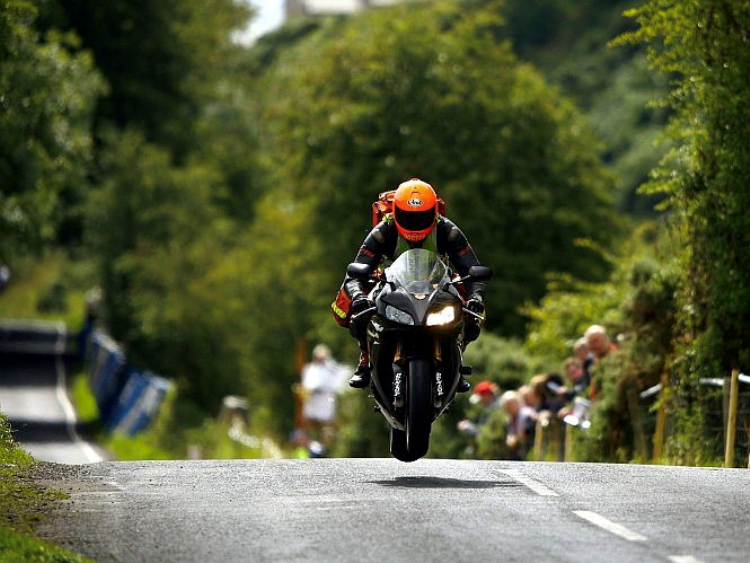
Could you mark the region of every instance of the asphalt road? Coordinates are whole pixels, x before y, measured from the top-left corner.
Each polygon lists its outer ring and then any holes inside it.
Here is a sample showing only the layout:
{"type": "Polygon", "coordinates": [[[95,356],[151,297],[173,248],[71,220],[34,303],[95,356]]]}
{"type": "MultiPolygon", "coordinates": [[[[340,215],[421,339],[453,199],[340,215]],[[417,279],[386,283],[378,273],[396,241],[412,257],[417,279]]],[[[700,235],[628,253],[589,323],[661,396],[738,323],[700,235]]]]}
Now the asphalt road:
{"type": "Polygon", "coordinates": [[[495,561],[716,563],[750,561],[750,471],[621,465],[529,463],[423,460],[408,465],[394,460],[263,460],[88,463],[100,459],[101,453],[83,440],[65,389],[64,332],[59,326],[12,332],[0,326],[0,407],[9,417],[20,441],[38,459],[85,465],[42,464],[37,477],[53,489],[69,491],[71,498],[58,504],[39,530],[41,535],[102,562],[352,561],[441,562],[449,563],[495,561]]]}
{"type": "Polygon", "coordinates": [[[15,439],[38,460],[72,464],[81,464],[101,461],[107,457],[103,451],[81,438],[81,429],[68,396],[65,354],[67,336],[63,325],[48,323],[18,323],[5,321],[0,324],[0,409],[8,418],[15,433],[15,439]]]}
{"type": "MultiPolygon", "coordinates": [[[[750,558],[750,471],[625,465],[569,464],[421,460],[408,465],[394,460],[264,460],[147,462],[107,462],[70,469],[63,479],[71,498],[61,503],[41,528],[42,535],[101,561],[219,562],[230,561],[335,561],[462,562],[492,561],[617,562],[747,562],[750,558]]],[[[48,477],[60,487],[60,477],[48,477]]]]}

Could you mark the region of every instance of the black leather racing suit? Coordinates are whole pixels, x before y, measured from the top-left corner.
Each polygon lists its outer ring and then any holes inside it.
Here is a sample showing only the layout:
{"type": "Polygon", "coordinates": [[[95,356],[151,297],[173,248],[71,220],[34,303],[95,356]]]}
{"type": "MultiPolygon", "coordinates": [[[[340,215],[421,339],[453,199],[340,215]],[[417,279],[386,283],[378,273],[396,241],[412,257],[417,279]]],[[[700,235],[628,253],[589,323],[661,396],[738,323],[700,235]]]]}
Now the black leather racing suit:
{"type": "MultiPolygon", "coordinates": [[[[470,267],[481,264],[462,231],[449,219],[439,216],[435,228],[435,240],[438,254],[447,256],[456,272],[461,276],[467,275],[470,267]]],[[[374,227],[365,239],[356,256],[355,262],[369,265],[375,270],[385,258],[393,260],[399,244],[399,237],[395,223],[389,216],[374,227]]],[[[367,294],[369,290],[362,282],[347,276],[342,286],[347,295],[353,300],[363,293],[367,294]]],[[[477,295],[484,301],[487,282],[469,281],[465,285],[468,299],[477,295]]],[[[467,342],[474,340],[479,336],[479,327],[475,325],[476,330],[469,329],[474,323],[467,323],[467,342]]],[[[426,243],[408,243],[411,248],[421,248],[426,243]]],[[[355,335],[363,346],[364,335],[355,335]]]]}

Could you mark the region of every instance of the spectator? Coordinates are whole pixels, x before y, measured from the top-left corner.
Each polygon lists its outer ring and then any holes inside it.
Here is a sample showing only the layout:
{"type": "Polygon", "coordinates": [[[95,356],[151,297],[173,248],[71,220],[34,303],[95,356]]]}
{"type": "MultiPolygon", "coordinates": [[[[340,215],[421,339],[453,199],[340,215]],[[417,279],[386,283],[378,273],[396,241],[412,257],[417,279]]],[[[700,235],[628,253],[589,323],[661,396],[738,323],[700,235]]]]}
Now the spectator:
{"type": "Polygon", "coordinates": [[[326,451],[324,446],[319,442],[314,440],[310,440],[306,432],[301,429],[296,429],[292,435],[292,440],[293,448],[290,456],[294,459],[320,458],[325,457],[326,451]]]}
{"type": "Polygon", "coordinates": [[[586,337],[582,335],[575,343],[573,347],[573,354],[575,358],[577,358],[582,365],[585,362],[589,355],[589,350],[587,344],[586,337]]]}
{"type": "Polygon", "coordinates": [[[510,452],[511,459],[520,460],[525,460],[528,444],[533,443],[533,437],[536,420],[536,415],[533,409],[523,403],[523,399],[518,391],[506,391],[501,397],[500,402],[507,416],[506,425],[506,445],[510,452]]]}
{"type": "Polygon", "coordinates": [[[96,286],[88,291],[85,296],[85,319],[84,324],[78,335],[78,357],[81,362],[85,361],[90,338],[96,326],[101,310],[103,298],[103,293],[100,287],[96,286]]]}
{"type": "Polygon", "coordinates": [[[611,353],[617,351],[617,347],[610,339],[604,327],[600,325],[592,325],[584,333],[588,348],[592,355],[591,363],[585,366],[585,371],[588,375],[590,380],[590,397],[592,400],[596,397],[597,391],[601,384],[594,380],[594,375],[591,370],[591,366],[595,363],[606,357],[611,353]]]}
{"type": "Polygon", "coordinates": [[[607,356],[609,353],[617,351],[617,346],[610,339],[604,327],[600,325],[593,325],[588,328],[584,334],[588,348],[594,356],[597,361],[607,356]]]}
{"type": "Polygon", "coordinates": [[[570,384],[557,390],[558,395],[565,397],[568,402],[572,401],[575,396],[588,396],[590,381],[590,375],[584,371],[582,363],[575,357],[568,357],[563,364],[564,373],[570,384]]]}
{"type": "Polygon", "coordinates": [[[303,429],[296,429],[292,435],[292,440],[293,448],[290,456],[294,459],[306,459],[310,457],[310,453],[308,448],[309,438],[303,429]]]}
{"type": "Polygon", "coordinates": [[[528,386],[528,391],[524,397],[526,404],[534,409],[537,413],[543,417],[556,414],[565,404],[565,400],[559,396],[557,392],[564,382],[558,373],[548,373],[546,374],[539,374],[532,377],[528,386]]]}
{"type": "Polygon", "coordinates": [[[535,410],[540,402],[539,398],[529,384],[524,384],[517,389],[517,393],[518,392],[523,404],[535,410]]]}
{"type": "Polygon", "coordinates": [[[558,396],[564,399],[568,405],[558,411],[558,418],[563,419],[572,412],[573,408],[572,403],[576,397],[590,398],[590,378],[589,374],[585,372],[581,363],[577,357],[569,357],[564,361],[563,366],[564,371],[569,383],[565,386],[561,386],[557,391],[558,396]]]}
{"type": "Polygon", "coordinates": [[[5,264],[0,264],[0,294],[7,287],[10,282],[11,276],[11,272],[8,266],[4,265],[5,264]]]}
{"type": "Polygon", "coordinates": [[[590,369],[594,361],[594,356],[588,348],[586,336],[583,336],[577,340],[573,348],[573,355],[580,363],[586,378],[590,381],[591,377],[590,373],[590,369]]]}
{"type": "Polygon", "coordinates": [[[330,350],[325,344],[318,344],[312,351],[312,361],[303,368],[301,376],[301,382],[304,395],[304,402],[302,412],[306,430],[327,445],[331,441],[335,426],[336,408],[336,395],[343,386],[345,379],[345,368],[333,360],[330,350]]]}
{"type": "Polygon", "coordinates": [[[476,384],[473,393],[470,398],[472,404],[482,404],[482,411],[476,423],[463,419],[458,422],[457,427],[460,432],[472,437],[476,437],[480,431],[481,427],[485,425],[491,413],[499,408],[499,401],[500,389],[496,384],[488,380],[484,380],[476,384]]]}

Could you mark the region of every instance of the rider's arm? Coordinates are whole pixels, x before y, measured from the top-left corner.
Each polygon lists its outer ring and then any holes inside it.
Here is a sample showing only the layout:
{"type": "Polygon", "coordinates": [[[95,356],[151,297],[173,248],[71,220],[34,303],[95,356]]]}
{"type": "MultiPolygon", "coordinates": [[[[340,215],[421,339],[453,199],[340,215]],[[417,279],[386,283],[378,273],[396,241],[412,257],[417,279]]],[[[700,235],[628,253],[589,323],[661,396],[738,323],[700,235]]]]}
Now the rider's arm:
{"type": "MultiPolygon", "coordinates": [[[[397,239],[397,233],[392,222],[383,221],[372,229],[363,242],[353,262],[370,265],[374,272],[380,264],[384,256],[392,255],[395,250],[397,239]]],[[[350,298],[354,298],[358,293],[367,293],[367,288],[359,281],[347,276],[344,281],[343,286],[345,291],[350,298]]]]}
{"type": "MultiPolygon", "coordinates": [[[[438,246],[442,255],[444,253],[448,255],[454,267],[460,276],[466,276],[471,266],[481,265],[475,253],[464,234],[459,227],[447,218],[442,218],[438,224],[438,246]]],[[[466,287],[468,295],[478,294],[484,297],[486,289],[486,282],[474,282],[466,282],[466,287]]]]}

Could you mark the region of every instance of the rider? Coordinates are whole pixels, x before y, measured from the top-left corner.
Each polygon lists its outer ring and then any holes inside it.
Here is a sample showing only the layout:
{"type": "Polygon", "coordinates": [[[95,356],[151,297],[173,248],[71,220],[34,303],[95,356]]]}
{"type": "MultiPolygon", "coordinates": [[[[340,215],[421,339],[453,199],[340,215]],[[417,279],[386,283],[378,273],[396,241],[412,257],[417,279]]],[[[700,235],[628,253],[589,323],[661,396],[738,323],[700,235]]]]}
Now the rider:
{"type": "MultiPolygon", "coordinates": [[[[395,193],[393,203],[393,213],[385,215],[366,237],[354,261],[369,265],[375,270],[385,258],[392,260],[405,251],[412,248],[423,248],[435,251],[438,255],[447,255],[457,273],[462,276],[467,275],[470,267],[480,263],[461,230],[451,221],[438,213],[438,199],[431,185],[417,178],[413,178],[399,185],[395,193]]],[[[347,276],[336,300],[332,306],[334,314],[342,318],[347,314],[339,305],[349,302],[349,315],[354,315],[375,306],[374,302],[368,295],[368,289],[364,283],[347,276]]],[[[475,317],[467,319],[464,340],[464,345],[477,339],[485,316],[484,298],[486,282],[466,281],[466,308],[478,315],[483,320],[477,321],[475,317]]],[[[359,365],[349,383],[354,388],[366,388],[370,382],[370,367],[366,336],[367,318],[361,318],[349,324],[350,333],[359,341],[360,353],[359,365]]],[[[461,377],[458,387],[458,392],[466,392],[472,386],[461,377]]]]}

